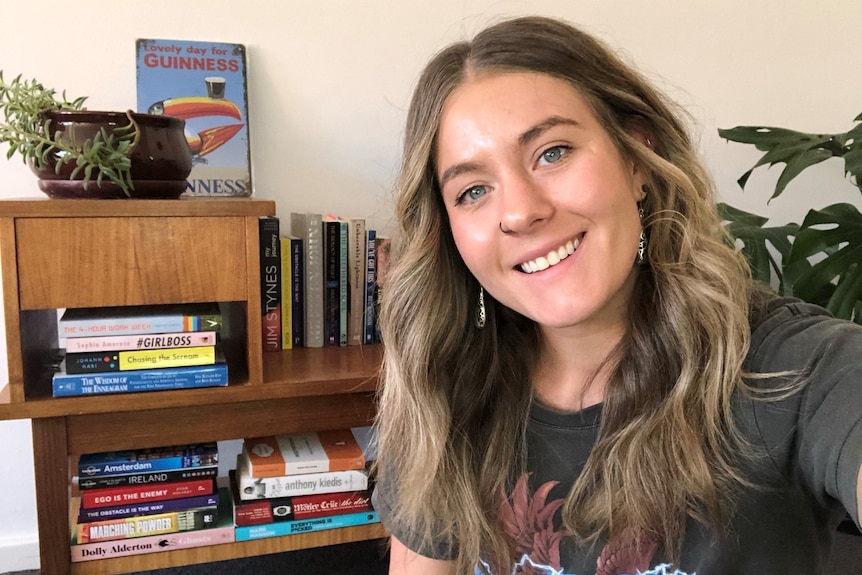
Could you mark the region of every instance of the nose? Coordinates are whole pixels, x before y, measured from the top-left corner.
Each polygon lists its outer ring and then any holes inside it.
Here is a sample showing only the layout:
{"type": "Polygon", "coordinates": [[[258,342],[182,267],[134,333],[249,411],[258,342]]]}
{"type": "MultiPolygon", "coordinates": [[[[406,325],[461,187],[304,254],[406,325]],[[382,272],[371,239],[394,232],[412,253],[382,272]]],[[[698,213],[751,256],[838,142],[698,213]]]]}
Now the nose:
{"type": "Polygon", "coordinates": [[[522,171],[512,173],[504,182],[500,212],[500,230],[508,234],[528,233],[541,223],[548,220],[553,212],[553,205],[544,189],[526,173],[522,171]]]}

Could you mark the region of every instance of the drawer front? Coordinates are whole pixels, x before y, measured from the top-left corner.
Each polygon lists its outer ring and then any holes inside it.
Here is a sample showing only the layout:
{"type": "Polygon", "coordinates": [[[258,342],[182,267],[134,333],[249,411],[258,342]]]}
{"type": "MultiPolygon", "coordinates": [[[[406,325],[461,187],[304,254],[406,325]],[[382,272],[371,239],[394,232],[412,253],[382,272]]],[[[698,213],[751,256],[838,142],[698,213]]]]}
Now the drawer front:
{"type": "Polygon", "coordinates": [[[125,217],[121,218],[21,218],[16,220],[20,309],[35,309],[173,303],[200,301],[238,301],[247,299],[247,255],[245,219],[241,217],[125,217]]]}

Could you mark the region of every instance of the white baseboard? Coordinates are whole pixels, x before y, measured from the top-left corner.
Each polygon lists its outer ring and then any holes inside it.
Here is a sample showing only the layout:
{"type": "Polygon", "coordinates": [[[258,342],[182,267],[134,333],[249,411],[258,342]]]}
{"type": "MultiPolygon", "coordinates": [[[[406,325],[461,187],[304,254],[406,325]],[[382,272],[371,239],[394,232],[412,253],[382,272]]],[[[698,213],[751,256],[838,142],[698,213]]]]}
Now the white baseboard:
{"type": "Polygon", "coordinates": [[[0,574],[9,572],[40,569],[38,537],[35,533],[29,536],[9,537],[0,538],[0,574]]]}

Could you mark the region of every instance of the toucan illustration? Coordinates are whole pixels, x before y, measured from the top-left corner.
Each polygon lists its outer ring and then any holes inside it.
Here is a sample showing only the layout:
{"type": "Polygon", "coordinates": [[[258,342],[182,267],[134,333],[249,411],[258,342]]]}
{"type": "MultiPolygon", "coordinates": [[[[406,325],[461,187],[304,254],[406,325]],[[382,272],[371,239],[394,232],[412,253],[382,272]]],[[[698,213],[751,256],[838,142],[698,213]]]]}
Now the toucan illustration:
{"type": "MultiPolygon", "coordinates": [[[[240,110],[232,101],[221,98],[212,98],[205,96],[184,97],[172,98],[157,102],[148,107],[148,114],[166,115],[183,119],[215,116],[220,117],[227,117],[242,121],[242,115],[240,110]]],[[[208,128],[200,131],[196,136],[186,132],[186,139],[194,157],[202,158],[220,147],[232,138],[245,124],[239,123],[208,128]]]]}

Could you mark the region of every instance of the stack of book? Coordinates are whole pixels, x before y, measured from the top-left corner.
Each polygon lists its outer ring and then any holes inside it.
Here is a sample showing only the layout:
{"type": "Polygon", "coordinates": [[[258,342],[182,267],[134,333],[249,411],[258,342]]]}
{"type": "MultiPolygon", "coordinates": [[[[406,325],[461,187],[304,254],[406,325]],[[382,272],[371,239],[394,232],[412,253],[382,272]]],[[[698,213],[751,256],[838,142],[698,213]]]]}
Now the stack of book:
{"type": "Polygon", "coordinates": [[[347,218],[311,213],[291,213],[289,229],[282,229],[279,218],[272,216],[260,218],[260,243],[262,337],[264,351],[276,351],[298,347],[344,346],[379,342],[376,318],[380,287],[388,265],[389,238],[379,235],[360,217],[347,218]]]}
{"type": "Polygon", "coordinates": [[[237,457],[237,469],[229,471],[234,506],[235,540],[241,541],[374,523],[380,520],[371,505],[371,483],[367,466],[367,440],[370,428],[349,429],[293,434],[245,439],[241,453],[237,457]]]}
{"type": "Polygon", "coordinates": [[[66,309],[58,322],[59,334],[65,341],[65,352],[52,377],[52,389],[54,397],[202,387],[223,386],[228,384],[227,365],[217,344],[222,317],[217,303],[157,306],[139,306],[66,309]]]}
{"type": "Polygon", "coordinates": [[[218,470],[218,445],[213,442],[159,448],[85,454],[78,459],[77,482],[80,493],[80,508],[72,532],[72,562],[229,542],[234,540],[229,492],[219,493],[216,481],[218,470]]]}

